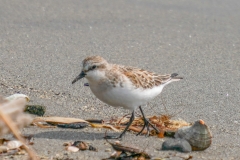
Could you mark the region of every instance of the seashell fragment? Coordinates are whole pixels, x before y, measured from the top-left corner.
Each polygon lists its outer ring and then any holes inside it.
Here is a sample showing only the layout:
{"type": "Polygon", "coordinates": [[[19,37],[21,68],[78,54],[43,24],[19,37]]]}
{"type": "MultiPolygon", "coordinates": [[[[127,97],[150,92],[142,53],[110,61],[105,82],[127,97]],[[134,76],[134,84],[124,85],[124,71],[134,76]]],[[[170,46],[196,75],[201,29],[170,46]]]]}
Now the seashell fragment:
{"type": "Polygon", "coordinates": [[[80,141],[76,141],[71,145],[77,147],[81,150],[86,150],[97,151],[97,149],[91,145],[87,144],[86,142],[80,141]]]}
{"type": "Polygon", "coordinates": [[[178,130],[175,134],[174,138],[179,138],[187,140],[192,147],[192,150],[195,151],[205,150],[207,148],[211,145],[211,141],[212,135],[208,127],[204,122],[203,120],[198,120],[191,126],[183,127],[179,129],[178,130]]]}
{"type": "Polygon", "coordinates": [[[79,148],[75,146],[67,146],[66,149],[67,150],[71,152],[78,152],[79,150],[79,148]]]}
{"type": "Polygon", "coordinates": [[[23,144],[19,141],[15,140],[11,140],[13,141],[9,141],[7,144],[7,147],[10,149],[16,149],[22,146],[23,144]]]}
{"type": "Polygon", "coordinates": [[[190,144],[185,139],[181,139],[177,138],[178,139],[169,139],[165,141],[164,142],[162,145],[162,150],[176,150],[182,152],[191,152],[192,150],[192,148],[190,144]]]}
{"type": "Polygon", "coordinates": [[[25,98],[27,103],[28,101],[29,103],[30,98],[26,95],[24,94],[14,94],[5,98],[6,99],[9,101],[10,101],[20,98],[25,98]]]}

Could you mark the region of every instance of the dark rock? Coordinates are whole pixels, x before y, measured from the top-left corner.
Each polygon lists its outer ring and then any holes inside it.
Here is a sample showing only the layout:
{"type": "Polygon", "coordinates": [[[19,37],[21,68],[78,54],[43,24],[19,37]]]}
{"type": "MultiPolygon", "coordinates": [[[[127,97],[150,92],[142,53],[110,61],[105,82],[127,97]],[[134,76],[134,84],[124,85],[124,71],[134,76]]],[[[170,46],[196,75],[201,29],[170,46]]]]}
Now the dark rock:
{"type": "Polygon", "coordinates": [[[25,112],[36,115],[41,116],[43,116],[45,114],[46,110],[46,106],[38,105],[26,105],[25,108],[24,112],[25,112]]]}
{"type": "Polygon", "coordinates": [[[88,126],[88,124],[84,122],[79,122],[77,123],[63,124],[59,124],[56,126],[62,128],[66,128],[79,129],[84,128],[88,126]]]}
{"type": "Polygon", "coordinates": [[[182,139],[169,139],[165,141],[162,145],[162,150],[176,150],[182,152],[191,152],[192,150],[191,146],[190,145],[186,140],[182,139]]]}

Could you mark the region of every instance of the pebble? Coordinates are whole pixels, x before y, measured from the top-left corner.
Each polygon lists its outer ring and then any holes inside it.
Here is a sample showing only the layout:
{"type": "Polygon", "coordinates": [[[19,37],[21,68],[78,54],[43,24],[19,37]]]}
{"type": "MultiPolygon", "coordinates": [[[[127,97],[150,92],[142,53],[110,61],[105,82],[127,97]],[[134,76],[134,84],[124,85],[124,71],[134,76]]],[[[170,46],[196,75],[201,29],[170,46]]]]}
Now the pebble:
{"type": "Polygon", "coordinates": [[[55,155],[56,159],[57,158],[61,156],[58,154],[55,155]]]}
{"type": "Polygon", "coordinates": [[[182,152],[191,152],[192,150],[191,146],[190,145],[186,140],[182,139],[169,139],[165,141],[162,145],[162,150],[176,150],[182,152]]]}
{"type": "Polygon", "coordinates": [[[178,153],[174,156],[179,157],[185,159],[191,159],[191,156],[189,154],[183,153],[178,153]]]}
{"type": "Polygon", "coordinates": [[[79,129],[84,128],[88,126],[88,124],[84,122],[79,122],[77,123],[63,124],[58,124],[57,127],[62,128],[66,128],[79,129]]]}
{"type": "Polygon", "coordinates": [[[105,152],[111,152],[111,150],[112,149],[109,148],[105,149],[105,152]]]}

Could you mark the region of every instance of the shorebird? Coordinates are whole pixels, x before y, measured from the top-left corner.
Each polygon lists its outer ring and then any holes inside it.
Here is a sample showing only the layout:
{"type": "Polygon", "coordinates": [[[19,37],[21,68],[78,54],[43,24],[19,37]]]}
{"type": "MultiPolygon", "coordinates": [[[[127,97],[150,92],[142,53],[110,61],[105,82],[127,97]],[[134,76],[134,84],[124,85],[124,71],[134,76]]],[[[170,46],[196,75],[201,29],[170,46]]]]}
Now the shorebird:
{"type": "Polygon", "coordinates": [[[144,121],[144,125],[141,131],[137,135],[141,134],[146,126],[147,128],[147,136],[149,133],[149,124],[155,129],[157,133],[159,132],[157,128],[148,121],[144,114],[141,106],[145,105],[151,100],[161,93],[163,88],[168,84],[174,81],[179,81],[183,77],[178,77],[176,73],[160,75],[155,73],[138,68],[120,65],[108,63],[105,59],[99,56],[89,56],[83,60],[82,65],[82,70],[80,74],[72,81],[72,84],[79,80],[83,78],[87,79],[91,90],[94,95],[100,100],[105,103],[114,107],[122,107],[131,111],[132,111],[131,117],[126,127],[118,137],[108,136],[104,138],[114,138],[121,139],[130,126],[133,121],[135,117],[135,111],[139,106],[144,121]]]}

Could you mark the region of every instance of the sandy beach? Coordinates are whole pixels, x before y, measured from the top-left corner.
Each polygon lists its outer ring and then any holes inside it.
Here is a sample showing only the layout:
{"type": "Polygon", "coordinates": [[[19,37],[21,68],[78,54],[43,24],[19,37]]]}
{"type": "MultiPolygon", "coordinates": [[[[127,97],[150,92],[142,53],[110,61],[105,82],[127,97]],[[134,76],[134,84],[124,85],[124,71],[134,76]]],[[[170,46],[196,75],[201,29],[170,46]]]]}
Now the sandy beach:
{"type": "MultiPolygon", "coordinates": [[[[185,78],[181,81],[169,84],[157,98],[142,108],[147,116],[166,114],[174,114],[173,119],[182,119],[188,122],[193,122],[202,118],[210,128],[213,136],[212,144],[207,150],[188,153],[181,153],[174,151],[159,151],[163,142],[166,138],[161,139],[154,137],[136,136],[132,133],[128,132],[123,139],[122,143],[143,149],[154,157],[170,157],[169,159],[182,159],[189,155],[195,160],[210,159],[222,160],[240,159],[239,149],[240,145],[240,101],[239,97],[240,89],[240,9],[239,11],[240,1],[236,0],[228,1],[221,0],[217,1],[207,1],[175,0],[171,1],[161,0],[157,1],[151,0],[147,1],[141,0],[107,1],[88,0],[80,1],[75,0],[65,1],[61,0],[43,1],[8,1],[0,0],[0,94],[5,97],[15,93],[22,93],[28,95],[31,99],[29,103],[47,106],[47,110],[44,116],[54,116],[71,117],[85,119],[109,119],[126,115],[129,111],[119,108],[114,108],[99,101],[84,84],[84,79],[72,85],[72,80],[81,72],[81,63],[84,58],[91,55],[100,55],[110,62],[130,66],[138,67],[161,74],[170,73],[176,73],[185,78]],[[164,99],[167,111],[164,108],[163,101],[164,99]]],[[[74,159],[101,159],[109,157],[111,153],[104,150],[113,148],[103,139],[106,129],[85,128],[77,130],[56,128],[46,129],[31,126],[23,129],[21,133],[34,135],[34,143],[33,147],[40,156],[48,158],[62,156],[74,159]],[[64,150],[63,142],[81,140],[91,143],[97,148],[99,152],[85,151],[71,153],[64,150]]],[[[14,156],[13,159],[21,159],[25,156],[14,156]]],[[[108,134],[119,134],[108,129],[108,134]]]]}

